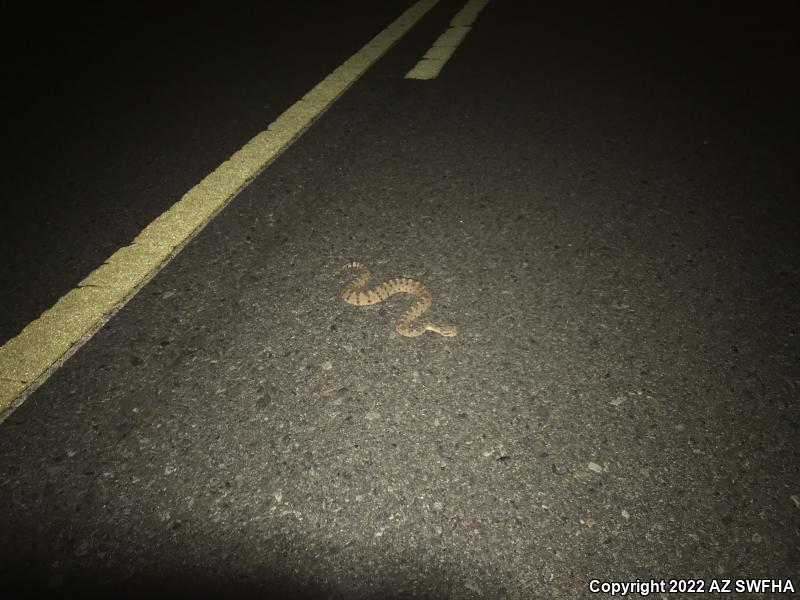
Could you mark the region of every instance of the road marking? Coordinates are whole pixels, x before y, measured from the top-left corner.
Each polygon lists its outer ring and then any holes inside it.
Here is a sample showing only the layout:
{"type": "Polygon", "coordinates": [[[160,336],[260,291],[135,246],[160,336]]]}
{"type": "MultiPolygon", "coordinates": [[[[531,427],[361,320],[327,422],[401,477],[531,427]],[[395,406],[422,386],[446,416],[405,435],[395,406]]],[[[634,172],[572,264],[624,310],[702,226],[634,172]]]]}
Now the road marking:
{"type": "Polygon", "coordinates": [[[27,325],[19,334],[0,347],[0,423],[108,321],[117,312],[233,199],[326,110],[373,64],[382,56],[436,4],[439,0],[419,0],[359,51],[325,78],[263,131],[258,134],[143,230],[130,245],[120,249],[39,317],[27,325]]]}
{"type": "Polygon", "coordinates": [[[441,35],[418,63],[405,75],[406,79],[428,80],[436,78],[470,30],[479,12],[488,4],[489,0],[469,0],[450,22],[450,27],[441,35]]]}

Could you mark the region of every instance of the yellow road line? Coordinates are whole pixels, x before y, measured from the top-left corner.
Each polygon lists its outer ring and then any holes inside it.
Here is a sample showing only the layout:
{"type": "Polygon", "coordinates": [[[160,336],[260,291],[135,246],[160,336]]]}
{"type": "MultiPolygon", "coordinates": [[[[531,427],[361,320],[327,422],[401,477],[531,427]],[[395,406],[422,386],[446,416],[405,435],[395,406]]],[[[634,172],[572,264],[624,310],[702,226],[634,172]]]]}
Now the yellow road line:
{"type": "Polygon", "coordinates": [[[37,319],[27,325],[21,333],[0,347],[0,422],[4,419],[81,346],[90,338],[196,235],[221,210],[256,177],[373,64],[436,4],[439,0],[420,0],[287,110],[264,131],[258,134],[143,230],[130,245],[120,249],[37,319]]]}
{"type": "Polygon", "coordinates": [[[446,63],[466,36],[480,11],[488,4],[489,0],[469,0],[450,22],[450,27],[441,35],[418,63],[405,75],[406,79],[428,80],[437,77],[446,63]]]}

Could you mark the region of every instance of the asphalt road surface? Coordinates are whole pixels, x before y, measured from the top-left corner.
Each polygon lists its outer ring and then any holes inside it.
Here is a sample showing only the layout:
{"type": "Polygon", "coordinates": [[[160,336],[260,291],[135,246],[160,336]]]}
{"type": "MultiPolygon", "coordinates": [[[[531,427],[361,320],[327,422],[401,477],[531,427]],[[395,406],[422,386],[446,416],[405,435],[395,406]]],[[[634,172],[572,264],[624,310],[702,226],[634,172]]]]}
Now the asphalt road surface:
{"type": "MultiPolygon", "coordinates": [[[[590,582],[664,581],[651,598],[800,598],[800,94],[796,4],[763,1],[743,12],[727,3],[530,3],[491,0],[436,80],[404,79],[464,3],[442,0],[61,367],[0,424],[0,596],[56,598],[170,592],[177,597],[545,599],[610,598],[590,591],[590,582]],[[425,283],[434,299],[425,319],[459,328],[456,336],[398,336],[393,325],[410,303],[399,295],[372,307],[351,307],[338,296],[349,275],[337,270],[351,259],[368,265],[376,282],[403,275],[425,283]],[[766,594],[738,593],[735,583],[770,579],[766,594]],[[732,593],[709,591],[728,579],[732,593]]],[[[9,74],[3,217],[1,235],[0,341],[5,343],[412,5],[401,2],[290,3],[255,9],[139,6],[123,17],[101,9],[22,14],[15,22],[26,43],[4,42],[9,74]]]]}

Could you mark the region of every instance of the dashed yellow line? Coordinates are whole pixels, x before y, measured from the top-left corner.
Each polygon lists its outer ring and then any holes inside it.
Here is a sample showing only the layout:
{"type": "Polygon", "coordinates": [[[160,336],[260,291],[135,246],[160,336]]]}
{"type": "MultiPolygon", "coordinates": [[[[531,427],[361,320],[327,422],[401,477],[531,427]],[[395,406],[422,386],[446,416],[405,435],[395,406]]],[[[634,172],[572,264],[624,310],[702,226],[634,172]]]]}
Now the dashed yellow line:
{"type": "Polygon", "coordinates": [[[437,77],[446,63],[466,36],[480,11],[488,4],[489,0],[469,0],[450,22],[450,27],[441,35],[418,63],[405,75],[406,79],[428,80],[437,77]]]}
{"type": "Polygon", "coordinates": [[[0,348],[0,422],[4,419],[53,372],[93,335],[196,235],[223,208],[256,177],[373,64],[439,1],[420,0],[287,110],[277,119],[187,193],[181,199],[144,229],[129,245],[117,251],[48,310],[0,348]]]}

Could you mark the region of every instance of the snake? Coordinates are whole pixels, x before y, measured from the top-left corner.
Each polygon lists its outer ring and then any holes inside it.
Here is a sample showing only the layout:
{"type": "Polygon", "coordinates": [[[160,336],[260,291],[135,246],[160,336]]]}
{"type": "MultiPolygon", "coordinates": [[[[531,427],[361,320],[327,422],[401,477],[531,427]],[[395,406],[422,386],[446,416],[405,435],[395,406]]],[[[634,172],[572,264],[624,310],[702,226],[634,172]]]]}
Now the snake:
{"type": "Polygon", "coordinates": [[[396,322],[395,329],[398,334],[405,337],[416,337],[430,331],[446,337],[451,337],[457,335],[457,327],[450,325],[438,325],[428,322],[414,322],[429,309],[432,303],[432,296],[427,287],[418,281],[403,277],[389,279],[368,290],[363,289],[371,278],[371,274],[366,266],[359,262],[353,261],[344,265],[340,270],[354,269],[358,271],[357,275],[341,289],[340,296],[348,304],[356,306],[374,305],[384,301],[396,294],[403,293],[411,295],[414,299],[412,305],[396,322]]]}

